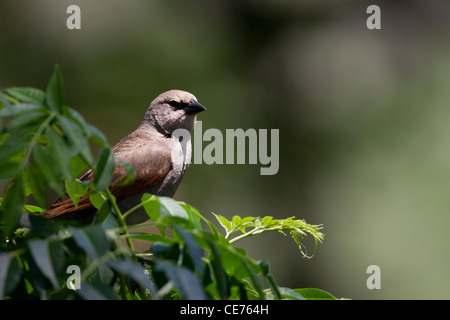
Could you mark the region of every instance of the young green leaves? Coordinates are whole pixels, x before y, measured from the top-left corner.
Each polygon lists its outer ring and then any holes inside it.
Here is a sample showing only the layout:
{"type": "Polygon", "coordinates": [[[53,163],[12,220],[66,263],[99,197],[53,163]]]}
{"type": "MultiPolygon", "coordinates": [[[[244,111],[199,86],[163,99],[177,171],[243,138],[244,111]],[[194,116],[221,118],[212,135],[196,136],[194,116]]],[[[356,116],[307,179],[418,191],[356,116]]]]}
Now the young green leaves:
{"type": "Polygon", "coordinates": [[[63,81],[59,66],[55,66],[54,71],[47,86],[46,93],[46,97],[45,101],[47,106],[52,110],[57,113],[62,113],[64,105],[64,100],[63,81]]]}
{"type": "Polygon", "coordinates": [[[289,233],[293,238],[304,257],[311,258],[314,254],[317,247],[318,243],[323,241],[324,234],[319,231],[323,227],[320,225],[311,225],[302,220],[296,220],[292,217],[285,219],[274,219],[270,215],[262,218],[248,217],[242,218],[238,216],[234,216],[231,221],[220,215],[214,214],[217,220],[226,232],[225,238],[229,240],[232,244],[240,240],[250,236],[273,231],[277,231],[285,235],[289,233]],[[305,253],[300,239],[305,237],[308,233],[313,236],[315,241],[315,249],[313,254],[309,256],[305,253]],[[239,231],[242,233],[234,238],[230,239],[231,235],[239,231]],[[247,231],[248,227],[251,229],[247,231]]]}
{"type": "Polygon", "coordinates": [[[90,125],[75,111],[64,104],[63,82],[61,73],[58,66],[56,66],[45,91],[28,87],[16,87],[4,89],[0,94],[0,121],[2,125],[0,133],[0,182],[11,178],[11,184],[4,196],[7,199],[0,208],[5,224],[5,236],[9,236],[14,229],[23,210],[24,201],[26,196],[31,194],[36,203],[42,207],[46,207],[46,187],[53,189],[59,196],[64,197],[66,191],[75,202],[88,191],[85,186],[75,179],[80,173],[88,168],[94,168],[95,174],[95,186],[101,191],[109,186],[114,168],[114,159],[112,153],[104,136],[99,130],[90,125]],[[94,160],[89,142],[93,142],[103,148],[97,164],[94,160]]]}

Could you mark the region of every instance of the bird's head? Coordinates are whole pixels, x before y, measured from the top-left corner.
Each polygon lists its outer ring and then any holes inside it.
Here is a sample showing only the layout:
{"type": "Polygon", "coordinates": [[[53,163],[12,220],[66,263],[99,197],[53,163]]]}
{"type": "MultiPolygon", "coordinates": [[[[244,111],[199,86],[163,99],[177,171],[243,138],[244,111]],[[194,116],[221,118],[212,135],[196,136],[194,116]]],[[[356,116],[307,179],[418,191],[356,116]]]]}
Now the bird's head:
{"type": "Polygon", "coordinates": [[[192,131],[196,120],[196,114],[207,109],[199,103],[194,95],[188,92],[180,90],[171,90],[161,94],[152,101],[144,117],[144,122],[147,122],[152,125],[158,130],[165,134],[171,135],[174,130],[182,128],[192,131]]]}

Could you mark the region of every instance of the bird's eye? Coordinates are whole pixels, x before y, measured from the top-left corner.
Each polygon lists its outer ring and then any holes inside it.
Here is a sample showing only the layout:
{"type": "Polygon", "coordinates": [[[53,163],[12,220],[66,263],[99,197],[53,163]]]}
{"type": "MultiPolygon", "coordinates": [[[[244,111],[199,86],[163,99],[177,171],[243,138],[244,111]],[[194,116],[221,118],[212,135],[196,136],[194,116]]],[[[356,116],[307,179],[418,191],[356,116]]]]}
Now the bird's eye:
{"type": "Polygon", "coordinates": [[[178,101],[172,100],[168,102],[169,105],[176,109],[183,109],[188,104],[178,101]]]}

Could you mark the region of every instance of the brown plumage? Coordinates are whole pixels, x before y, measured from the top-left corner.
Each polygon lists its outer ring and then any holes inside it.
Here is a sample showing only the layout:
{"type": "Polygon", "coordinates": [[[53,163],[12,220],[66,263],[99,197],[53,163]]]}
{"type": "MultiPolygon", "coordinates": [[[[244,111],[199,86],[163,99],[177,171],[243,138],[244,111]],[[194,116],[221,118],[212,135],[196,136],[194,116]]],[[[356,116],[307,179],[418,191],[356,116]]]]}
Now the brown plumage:
{"type": "MultiPolygon", "coordinates": [[[[171,136],[175,129],[183,129],[192,130],[196,120],[196,113],[206,110],[191,93],[179,90],[172,90],[161,94],[151,103],[140,126],[133,132],[116,144],[112,149],[116,161],[116,165],[110,189],[112,193],[116,198],[119,207],[123,213],[140,203],[142,195],[146,193],[162,196],[172,197],[179,185],[190,162],[191,154],[190,140],[184,151],[179,140],[171,136]],[[135,180],[131,185],[114,185],[119,181],[126,177],[127,173],[120,160],[128,162],[134,168],[135,180]]],[[[70,199],[57,199],[42,215],[50,219],[56,218],[79,221],[83,223],[90,223],[94,218],[96,211],[89,199],[89,194],[80,199],[77,208],[70,199]]],[[[146,221],[148,217],[144,210],[140,209],[127,218],[127,224],[136,224],[146,221]]],[[[79,180],[93,181],[93,173],[90,169],[79,180]]]]}

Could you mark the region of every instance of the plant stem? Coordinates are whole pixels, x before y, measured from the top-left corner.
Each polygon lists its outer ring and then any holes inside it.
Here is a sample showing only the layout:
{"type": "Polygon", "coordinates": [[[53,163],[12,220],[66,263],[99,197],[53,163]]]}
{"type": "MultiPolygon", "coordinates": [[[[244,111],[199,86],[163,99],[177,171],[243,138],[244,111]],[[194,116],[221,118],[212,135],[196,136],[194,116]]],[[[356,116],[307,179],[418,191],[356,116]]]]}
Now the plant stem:
{"type": "Polygon", "coordinates": [[[263,230],[259,228],[254,228],[248,232],[244,233],[241,235],[234,238],[228,241],[232,244],[238,241],[248,237],[254,234],[258,231],[263,230]]]}
{"type": "Polygon", "coordinates": [[[43,132],[45,129],[56,116],[56,112],[51,112],[44,122],[42,123],[33,136],[32,140],[27,148],[26,153],[22,162],[20,166],[19,171],[20,172],[24,171],[25,167],[29,161],[34,145],[35,145],[38,138],[43,132]]]}
{"type": "Polygon", "coordinates": [[[137,210],[142,207],[146,204],[151,201],[154,201],[155,197],[153,196],[151,197],[145,201],[143,201],[123,214],[123,219],[125,219],[131,214],[137,210]]]}
{"type": "MultiPolygon", "coordinates": [[[[125,219],[120,210],[118,206],[114,197],[109,189],[107,187],[106,192],[108,198],[111,202],[113,207],[117,214],[119,225],[122,229],[124,234],[127,236],[129,235],[128,229],[126,224],[125,219]]],[[[126,237],[126,242],[131,251],[131,254],[134,261],[137,261],[137,258],[135,254],[134,246],[131,239],[132,238],[126,237]]]]}
{"type": "Polygon", "coordinates": [[[122,298],[122,300],[127,300],[127,293],[126,280],[125,275],[121,274],[120,277],[120,290],[122,298]]]}
{"type": "MultiPolygon", "coordinates": [[[[274,231],[281,230],[290,230],[290,228],[285,228],[279,226],[270,228],[260,227],[255,227],[255,228],[236,237],[228,241],[232,244],[238,241],[248,237],[252,235],[257,234],[274,231]]],[[[228,233],[227,236],[229,236],[228,233]]],[[[226,237],[227,239],[229,238],[227,237],[226,237]]]]}
{"type": "Polygon", "coordinates": [[[92,261],[82,273],[80,277],[81,282],[87,281],[88,277],[98,268],[98,266],[107,261],[111,259],[113,257],[108,253],[107,253],[97,259],[92,261]]]}

